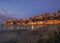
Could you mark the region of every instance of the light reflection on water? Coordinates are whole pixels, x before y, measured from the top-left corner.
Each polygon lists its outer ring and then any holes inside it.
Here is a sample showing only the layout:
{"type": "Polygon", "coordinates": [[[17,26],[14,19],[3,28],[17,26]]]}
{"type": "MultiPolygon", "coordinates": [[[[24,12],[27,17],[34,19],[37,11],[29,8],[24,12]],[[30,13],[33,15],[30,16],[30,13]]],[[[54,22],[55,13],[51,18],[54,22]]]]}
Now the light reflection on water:
{"type": "Polygon", "coordinates": [[[42,25],[25,25],[27,26],[22,25],[18,26],[20,25],[13,25],[9,26],[3,25],[5,26],[0,26],[0,30],[7,30],[18,29],[16,30],[21,29],[34,29],[39,28],[44,26],[42,25]]]}

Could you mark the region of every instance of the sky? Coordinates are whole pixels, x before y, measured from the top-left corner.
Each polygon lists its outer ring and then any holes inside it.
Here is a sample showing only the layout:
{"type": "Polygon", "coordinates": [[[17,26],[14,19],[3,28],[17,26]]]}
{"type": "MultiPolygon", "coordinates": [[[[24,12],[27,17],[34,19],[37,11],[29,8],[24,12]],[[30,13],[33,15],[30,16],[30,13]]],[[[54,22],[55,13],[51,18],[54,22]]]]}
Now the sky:
{"type": "Polygon", "coordinates": [[[60,11],[60,0],[0,0],[0,13],[3,13],[3,15],[8,16],[9,16],[21,19],[21,18],[26,19],[30,17],[35,16],[39,14],[46,13],[54,13],[58,11],[59,9],[60,11]]]}

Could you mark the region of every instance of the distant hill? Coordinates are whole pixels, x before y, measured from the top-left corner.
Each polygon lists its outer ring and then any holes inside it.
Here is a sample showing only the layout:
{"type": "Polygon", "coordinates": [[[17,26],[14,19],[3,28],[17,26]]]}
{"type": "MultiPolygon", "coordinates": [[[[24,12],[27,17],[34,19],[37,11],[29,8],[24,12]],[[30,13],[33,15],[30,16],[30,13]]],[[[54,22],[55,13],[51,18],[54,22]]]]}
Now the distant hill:
{"type": "Polygon", "coordinates": [[[60,19],[60,10],[59,10],[55,13],[46,13],[40,14],[36,16],[32,17],[29,18],[28,21],[30,20],[31,21],[38,21],[49,20],[56,19],[60,19]]]}
{"type": "Polygon", "coordinates": [[[9,19],[16,20],[17,20],[17,18],[11,17],[9,17],[1,13],[0,14],[0,24],[3,23],[7,22],[5,21],[9,19]]]}

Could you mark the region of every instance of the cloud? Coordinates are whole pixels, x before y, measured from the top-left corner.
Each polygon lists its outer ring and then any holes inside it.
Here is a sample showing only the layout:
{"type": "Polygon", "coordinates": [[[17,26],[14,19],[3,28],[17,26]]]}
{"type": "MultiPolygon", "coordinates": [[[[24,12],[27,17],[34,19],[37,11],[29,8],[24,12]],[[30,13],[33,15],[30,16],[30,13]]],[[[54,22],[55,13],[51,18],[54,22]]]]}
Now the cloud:
{"type": "Polygon", "coordinates": [[[8,11],[4,9],[1,9],[1,12],[5,14],[8,14],[8,11]]]}

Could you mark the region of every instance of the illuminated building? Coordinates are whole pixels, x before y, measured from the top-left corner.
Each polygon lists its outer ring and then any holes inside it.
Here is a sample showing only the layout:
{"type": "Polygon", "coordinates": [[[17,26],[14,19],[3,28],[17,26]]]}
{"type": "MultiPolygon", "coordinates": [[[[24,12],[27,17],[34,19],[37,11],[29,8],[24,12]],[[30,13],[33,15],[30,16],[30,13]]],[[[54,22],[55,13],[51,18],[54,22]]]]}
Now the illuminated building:
{"type": "Polygon", "coordinates": [[[19,25],[24,25],[25,23],[23,19],[19,20],[15,23],[19,25]]]}
{"type": "Polygon", "coordinates": [[[24,26],[29,27],[27,26],[31,26],[32,29],[38,28],[48,25],[49,25],[53,24],[51,25],[60,24],[60,11],[56,12],[58,13],[46,13],[42,14],[32,17],[31,17],[28,19],[24,21],[23,19],[22,19],[15,21],[8,19],[10,20],[7,20],[6,24],[9,25],[14,25],[12,24],[16,25],[14,24],[21,26],[19,27],[23,26],[22,27],[24,26]]]}
{"type": "Polygon", "coordinates": [[[13,25],[13,21],[10,19],[6,21],[6,25],[13,25]]]}
{"type": "Polygon", "coordinates": [[[29,19],[29,23],[27,24],[33,24],[31,23],[36,24],[59,24],[60,22],[60,10],[56,13],[48,13],[37,15],[39,16],[32,17],[29,19]]]}

